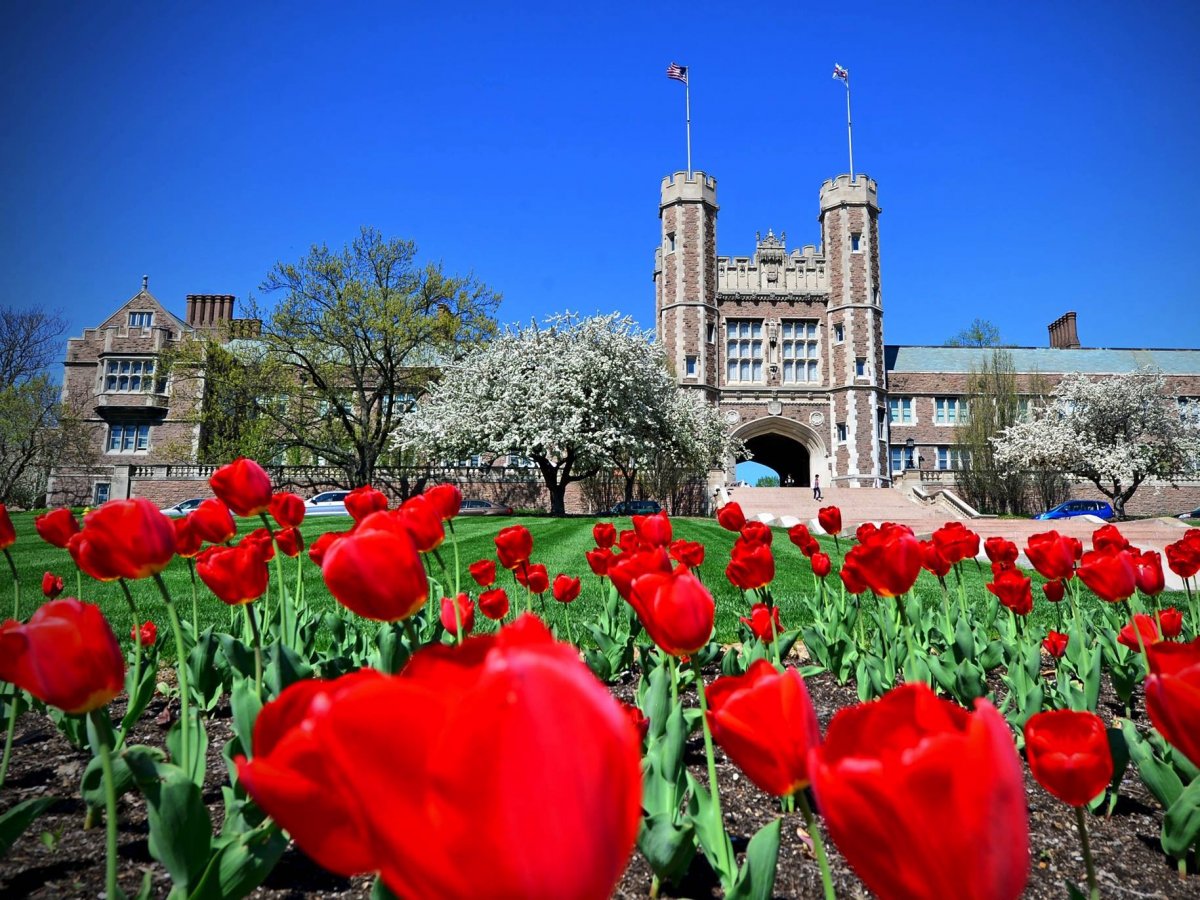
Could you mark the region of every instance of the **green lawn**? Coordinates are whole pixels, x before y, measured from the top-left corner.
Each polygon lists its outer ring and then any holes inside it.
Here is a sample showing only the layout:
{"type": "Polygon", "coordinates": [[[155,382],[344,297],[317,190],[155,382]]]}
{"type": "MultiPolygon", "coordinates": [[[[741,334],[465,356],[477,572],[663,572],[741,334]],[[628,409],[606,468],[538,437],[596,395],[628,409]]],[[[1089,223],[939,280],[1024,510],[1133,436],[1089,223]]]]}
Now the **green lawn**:
{"type": "MultiPolygon", "coordinates": [[[[545,563],[552,579],[560,571],[583,578],[583,594],[569,609],[574,624],[596,616],[602,597],[598,579],[589,571],[584,554],[593,544],[591,530],[596,518],[479,517],[456,520],[461,588],[477,595],[478,590],[465,569],[471,562],[484,557],[494,558],[493,537],[500,528],[519,522],[529,528],[534,538],[533,562],[545,563]]],[[[746,615],[749,603],[723,576],[735,536],[709,519],[673,519],[675,537],[702,542],[708,550],[699,575],[717,599],[717,638],[724,642],[736,640],[739,616],[746,615]]],[[[39,589],[43,572],[51,571],[65,578],[67,597],[75,594],[75,568],[67,552],[44,543],[34,532],[32,512],[11,515],[19,538],[10,550],[22,581],[21,619],[28,618],[43,600],[39,589]]],[[[800,597],[811,594],[813,581],[809,563],[781,530],[776,528],[773,546],[776,560],[776,578],[772,587],[786,629],[804,624],[800,597]]],[[[100,604],[119,636],[128,635],[133,619],[117,583],[102,584],[83,577],[83,599],[100,604]]],[[[130,583],[142,618],[156,621],[164,638],[169,635],[165,607],[152,580],[130,583]]],[[[183,618],[191,617],[191,586],[186,561],[175,559],[163,575],[183,618]]],[[[200,628],[214,623],[221,630],[229,630],[232,611],[197,582],[200,628]]],[[[332,610],[334,602],[322,584],[319,570],[302,554],[306,601],[332,610]]],[[[967,562],[963,568],[968,598],[981,605],[988,596],[984,586],[990,579],[990,569],[967,562]]],[[[309,519],[301,526],[307,543],[327,530],[346,530],[352,522],[348,517],[328,516],[309,519]]],[[[449,594],[454,585],[454,539],[451,535],[439,551],[447,572],[432,562],[432,572],[449,594]]],[[[1057,613],[1040,592],[1041,577],[1035,574],[1033,624],[1041,628],[1057,624],[1057,613]]],[[[935,577],[923,572],[916,586],[927,607],[941,609],[941,591],[935,577]]],[[[507,588],[515,610],[523,609],[526,591],[501,569],[497,584],[507,588]]],[[[563,629],[563,608],[546,593],[545,619],[563,629]]],[[[8,572],[0,575],[0,617],[11,615],[11,599],[4,596],[8,572]]],[[[835,571],[841,562],[833,538],[819,537],[823,549],[834,558],[835,571]]],[[[282,560],[289,587],[295,584],[297,560],[282,560]]],[[[1159,600],[1165,605],[1186,606],[1183,593],[1165,594],[1159,600]]],[[[493,624],[477,614],[476,631],[487,630],[493,624]]],[[[163,642],[164,659],[171,657],[173,648],[169,640],[163,642]]],[[[630,519],[617,519],[618,528],[631,528],[630,519]]],[[[250,530],[259,523],[242,519],[244,530],[250,530]]],[[[1100,604],[1088,595],[1088,605],[1100,604]]],[[[850,545],[842,539],[842,551],[850,545]]],[[[947,579],[954,588],[953,573],[947,579]]],[[[836,574],[829,577],[837,587],[836,574]]]]}

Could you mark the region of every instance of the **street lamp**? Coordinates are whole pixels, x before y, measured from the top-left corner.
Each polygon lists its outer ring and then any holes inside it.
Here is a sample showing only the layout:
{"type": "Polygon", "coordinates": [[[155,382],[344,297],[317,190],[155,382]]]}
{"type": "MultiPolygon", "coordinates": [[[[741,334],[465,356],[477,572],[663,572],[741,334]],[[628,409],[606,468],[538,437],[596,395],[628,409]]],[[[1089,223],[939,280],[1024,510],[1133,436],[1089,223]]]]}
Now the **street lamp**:
{"type": "Polygon", "coordinates": [[[915,443],[913,438],[909,437],[905,442],[906,452],[906,468],[911,470],[914,466],[913,464],[914,454],[914,447],[915,443]]]}

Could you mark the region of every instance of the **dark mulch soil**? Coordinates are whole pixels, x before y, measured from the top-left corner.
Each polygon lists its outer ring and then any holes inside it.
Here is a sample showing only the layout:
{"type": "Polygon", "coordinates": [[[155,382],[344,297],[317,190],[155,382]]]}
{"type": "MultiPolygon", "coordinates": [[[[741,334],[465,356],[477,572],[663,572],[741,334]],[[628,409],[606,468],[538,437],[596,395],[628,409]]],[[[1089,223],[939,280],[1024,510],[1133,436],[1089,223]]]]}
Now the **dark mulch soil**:
{"type": "MultiPolygon", "coordinates": [[[[77,791],[88,754],[74,750],[46,718],[27,713],[19,723],[8,779],[0,793],[0,811],[30,797],[50,795],[63,798],[29,828],[0,862],[0,897],[96,897],[104,892],[104,828],[83,829],[84,808],[77,791]]],[[[1131,769],[1123,780],[1121,800],[1111,819],[1089,816],[1089,827],[1104,897],[1200,898],[1200,878],[1193,860],[1187,880],[1180,879],[1173,864],[1157,847],[1163,811],[1131,769]]],[[[1025,897],[1058,900],[1067,896],[1065,881],[1083,882],[1084,870],[1073,814],[1026,776],[1033,871],[1025,897]]],[[[294,898],[369,898],[370,878],[340,879],[315,866],[293,845],[253,897],[286,900],[294,898]]],[[[120,882],[126,893],[135,894],[146,871],[152,872],[155,897],[165,897],[171,884],[164,870],[148,854],[145,806],[139,797],[130,793],[120,801],[120,882]]],[[[757,790],[718,750],[718,771],[727,826],[739,851],[756,831],[779,813],[779,802],[757,790]]],[[[801,815],[786,815],[781,842],[775,896],[784,898],[821,898],[820,877],[801,815]]],[[[204,795],[218,828],[222,809],[220,788],[226,772],[220,749],[232,734],[226,710],[209,720],[209,778],[204,795]]],[[[827,675],[806,680],[823,730],[837,710],[858,701],[852,685],[839,686],[827,675]]],[[[717,881],[699,853],[684,884],[662,886],[662,897],[719,897],[717,881]]],[[[613,896],[624,898],[647,897],[653,873],[637,852],[613,896]]],[[[828,846],[839,898],[857,898],[869,895],[832,846],[828,846]]],[[[131,742],[161,746],[167,727],[156,721],[164,707],[158,698],[135,729],[131,742]]],[[[695,737],[689,745],[689,765],[699,781],[708,782],[702,739],[695,737]]],[[[1105,693],[1101,712],[1106,720],[1125,713],[1110,693],[1105,693]]],[[[632,682],[613,687],[617,695],[628,700],[633,694],[632,682]]]]}

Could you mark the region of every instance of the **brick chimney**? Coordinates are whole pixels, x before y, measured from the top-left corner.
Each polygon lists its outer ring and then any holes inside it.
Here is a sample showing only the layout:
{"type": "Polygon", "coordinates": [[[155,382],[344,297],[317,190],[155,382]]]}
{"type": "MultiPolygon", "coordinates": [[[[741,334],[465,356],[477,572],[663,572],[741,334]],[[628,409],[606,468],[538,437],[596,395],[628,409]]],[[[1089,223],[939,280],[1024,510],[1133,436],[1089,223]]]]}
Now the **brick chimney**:
{"type": "Polygon", "coordinates": [[[1057,349],[1078,349],[1081,345],[1077,334],[1076,315],[1075,311],[1069,311],[1053,322],[1048,326],[1050,347],[1057,349]]]}
{"type": "Polygon", "coordinates": [[[186,314],[185,321],[193,328],[211,330],[233,319],[234,295],[186,295],[186,314]]]}

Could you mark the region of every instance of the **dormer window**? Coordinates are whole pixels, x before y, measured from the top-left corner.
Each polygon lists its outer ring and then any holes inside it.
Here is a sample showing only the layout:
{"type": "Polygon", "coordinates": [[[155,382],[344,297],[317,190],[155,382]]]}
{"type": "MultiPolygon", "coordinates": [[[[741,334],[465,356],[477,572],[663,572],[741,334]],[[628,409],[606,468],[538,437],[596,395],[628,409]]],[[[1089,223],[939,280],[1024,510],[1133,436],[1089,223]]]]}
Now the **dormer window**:
{"type": "Polygon", "coordinates": [[[134,328],[134,327],[147,328],[151,327],[153,323],[153,312],[149,311],[138,311],[128,313],[128,321],[129,327],[134,328]]]}

